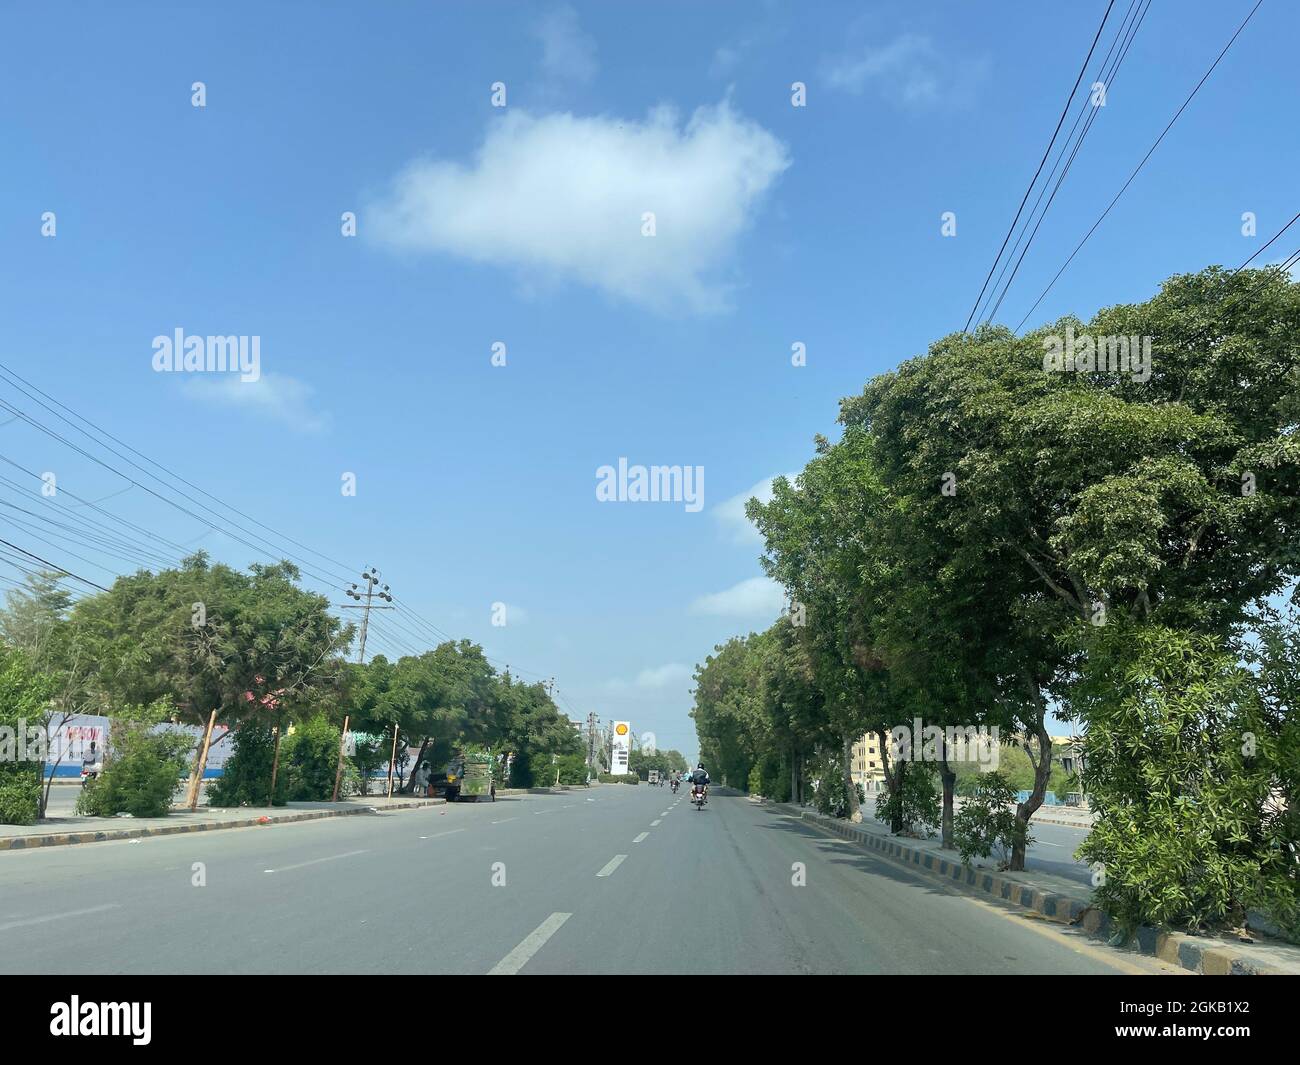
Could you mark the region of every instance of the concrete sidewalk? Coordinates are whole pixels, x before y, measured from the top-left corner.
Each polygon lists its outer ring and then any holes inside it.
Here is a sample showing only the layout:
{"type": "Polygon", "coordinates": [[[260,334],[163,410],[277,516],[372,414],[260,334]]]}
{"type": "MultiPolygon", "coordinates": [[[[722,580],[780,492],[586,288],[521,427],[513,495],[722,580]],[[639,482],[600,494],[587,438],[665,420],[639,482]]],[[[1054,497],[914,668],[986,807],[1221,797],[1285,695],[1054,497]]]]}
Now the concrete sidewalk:
{"type": "Polygon", "coordinates": [[[62,816],[48,818],[33,825],[0,825],[0,851],[73,844],[285,823],[341,816],[373,814],[445,804],[444,799],[353,797],[337,802],[294,802],[281,807],[198,808],[194,811],[174,808],[170,816],[154,818],[62,816]]]}
{"type": "MultiPolygon", "coordinates": [[[[978,859],[964,865],[956,851],[942,850],[938,838],[922,839],[890,835],[887,826],[868,820],[858,824],[822,815],[812,809],[788,804],[770,804],[772,810],[812,824],[920,872],[1008,902],[1056,922],[1078,927],[1094,938],[1111,939],[1116,934],[1107,915],[1092,905],[1090,894],[1076,882],[1041,871],[999,872],[991,859],[978,859]]],[[[1300,975],[1300,947],[1261,937],[1249,944],[1227,935],[1195,935],[1141,927],[1127,947],[1198,973],[1209,975],[1300,975]]]]}

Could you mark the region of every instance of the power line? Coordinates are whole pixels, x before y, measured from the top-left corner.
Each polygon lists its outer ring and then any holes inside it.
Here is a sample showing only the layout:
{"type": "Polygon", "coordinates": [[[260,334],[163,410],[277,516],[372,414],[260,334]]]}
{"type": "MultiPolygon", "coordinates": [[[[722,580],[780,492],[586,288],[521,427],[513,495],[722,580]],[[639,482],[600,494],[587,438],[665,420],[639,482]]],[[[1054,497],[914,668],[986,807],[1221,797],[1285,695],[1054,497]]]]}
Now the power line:
{"type": "Polygon", "coordinates": [[[990,268],[965,325],[964,331],[968,330],[995,270],[1009,241],[1031,192],[1040,175],[1066,117],[1071,103],[1082,79],[1114,4],[1115,0],[1110,0],[1107,6],[1087,54],[1080,68],[1079,73],[1063,107],[1060,117],[1031,181],[1027,187],[1021,202],[994,261],[990,268]]]}
{"type": "MultiPolygon", "coordinates": [[[[1012,258],[1019,252],[1009,276],[1003,285],[1003,278],[1011,261],[1010,257],[1000,273],[995,289],[1000,288],[1000,293],[985,318],[990,321],[996,316],[1057,194],[1060,190],[1101,110],[1100,106],[1089,106],[1090,99],[1085,97],[1070,134],[1037,198],[1031,217],[1036,213],[1038,217],[1031,228],[1028,220],[1012,252],[1012,258]],[[1040,213],[1039,206],[1063,159],[1065,163],[1040,213]],[[1087,118],[1076,138],[1075,132],[1086,113],[1087,118]]],[[[1112,91],[1119,72],[1150,6],[1150,0],[1138,10],[1139,0],[1133,0],[1107,55],[1097,79],[1107,92],[1112,91]],[[1119,50],[1112,65],[1106,69],[1118,44],[1119,50]]]]}
{"type": "Polygon", "coordinates": [[[1255,4],[1227,43],[1178,109],[1097,220],[1092,225],[1016,327],[1017,334],[1079,252],[1125,192],[1181,115],[1195,97],[1263,3],[1263,0],[1256,0],[1255,4]]]}
{"type": "Polygon", "coordinates": [[[107,588],[95,583],[28,551],[0,537],[0,543],[23,555],[31,558],[51,569],[59,572],[101,591],[108,592],[107,588]]]}

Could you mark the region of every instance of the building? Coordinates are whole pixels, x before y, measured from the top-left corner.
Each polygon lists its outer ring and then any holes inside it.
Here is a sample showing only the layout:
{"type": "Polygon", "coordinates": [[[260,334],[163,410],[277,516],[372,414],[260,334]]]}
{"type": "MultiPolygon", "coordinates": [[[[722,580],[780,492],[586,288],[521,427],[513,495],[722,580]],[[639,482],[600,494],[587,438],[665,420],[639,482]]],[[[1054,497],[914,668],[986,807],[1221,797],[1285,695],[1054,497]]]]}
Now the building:
{"type": "Polygon", "coordinates": [[[868,733],[853,745],[851,756],[851,774],[854,781],[860,785],[864,794],[869,795],[885,790],[885,780],[884,767],[879,737],[873,733],[868,733]]]}

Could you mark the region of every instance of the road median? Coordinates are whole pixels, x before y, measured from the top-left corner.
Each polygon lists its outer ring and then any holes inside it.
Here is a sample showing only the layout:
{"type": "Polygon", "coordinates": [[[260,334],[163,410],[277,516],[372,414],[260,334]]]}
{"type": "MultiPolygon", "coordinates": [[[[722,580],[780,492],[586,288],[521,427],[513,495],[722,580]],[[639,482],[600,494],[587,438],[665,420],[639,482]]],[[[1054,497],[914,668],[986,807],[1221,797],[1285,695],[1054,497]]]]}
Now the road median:
{"type": "Polygon", "coordinates": [[[284,807],[178,810],[165,817],[140,819],[126,818],[63,817],[50,819],[30,826],[0,825],[0,851],[20,850],[248,827],[268,826],[334,817],[380,813],[446,804],[442,799],[357,798],[334,803],[291,803],[284,807]]]}

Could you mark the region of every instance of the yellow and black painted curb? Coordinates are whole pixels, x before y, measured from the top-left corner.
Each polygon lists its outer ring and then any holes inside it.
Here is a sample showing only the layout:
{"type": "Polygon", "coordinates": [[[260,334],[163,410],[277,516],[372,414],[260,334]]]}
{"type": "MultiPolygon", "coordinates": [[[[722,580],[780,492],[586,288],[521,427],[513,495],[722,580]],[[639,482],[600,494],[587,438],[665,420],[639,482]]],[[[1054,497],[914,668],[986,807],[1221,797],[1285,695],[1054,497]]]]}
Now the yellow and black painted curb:
{"type": "MultiPolygon", "coordinates": [[[[1108,939],[1115,933],[1107,914],[1093,906],[1090,899],[1044,891],[1002,873],[972,867],[922,848],[910,847],[893,839],[868,831],[855,824],[796,807],[784,807],[788,813],[897,862],[1032,911],[1051,921],[1080,928],[1092,938],[1108,939]]],[[[1196,973],[1206,975],[1273,975],[1282,972],[1217,943],[1210,943],[1193,936],[1143,926],[1125,947],[1196,973]]]]}

